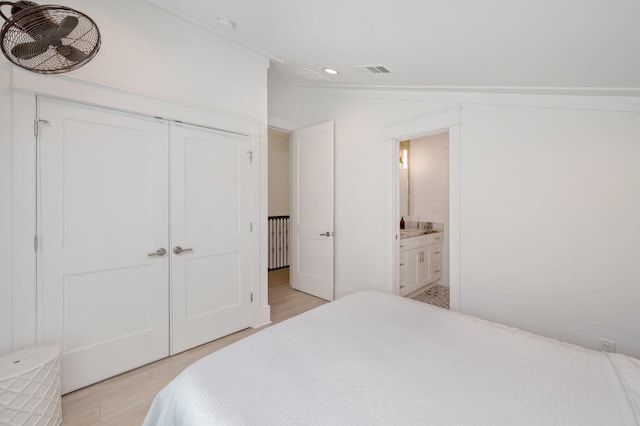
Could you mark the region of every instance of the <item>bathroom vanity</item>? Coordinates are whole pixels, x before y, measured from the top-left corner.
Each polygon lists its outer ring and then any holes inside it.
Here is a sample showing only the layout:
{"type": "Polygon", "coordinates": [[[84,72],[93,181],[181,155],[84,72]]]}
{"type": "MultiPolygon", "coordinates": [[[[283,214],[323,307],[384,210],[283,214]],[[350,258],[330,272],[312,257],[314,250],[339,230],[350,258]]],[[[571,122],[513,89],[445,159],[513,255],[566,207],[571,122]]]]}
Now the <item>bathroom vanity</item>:
{"type": "Polygon", "coordinates": [[[441,257],[443,232],[433,232],[427,233],[421,232],[401,231],[400,247],[399,254],[400,264],[399,295],[404,296],[408,295],[440,279],[442,275],[441,257]]]}

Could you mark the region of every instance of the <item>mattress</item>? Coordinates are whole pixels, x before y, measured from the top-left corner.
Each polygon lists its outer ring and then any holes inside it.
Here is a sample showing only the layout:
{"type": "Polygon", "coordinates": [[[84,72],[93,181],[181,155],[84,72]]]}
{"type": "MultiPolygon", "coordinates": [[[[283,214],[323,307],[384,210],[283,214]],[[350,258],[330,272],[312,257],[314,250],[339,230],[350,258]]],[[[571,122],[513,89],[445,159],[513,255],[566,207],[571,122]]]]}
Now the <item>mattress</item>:
{"type": "Polygon", "coordinates": [[[597,352],[407,299],[375,292],[362,292],[342,298],[270,327],[203,358],[185,370],[157,395],[145,419],[145,425],[411,425],[638,425],[640,416],[640,361],[623,355],[597,352]]]}

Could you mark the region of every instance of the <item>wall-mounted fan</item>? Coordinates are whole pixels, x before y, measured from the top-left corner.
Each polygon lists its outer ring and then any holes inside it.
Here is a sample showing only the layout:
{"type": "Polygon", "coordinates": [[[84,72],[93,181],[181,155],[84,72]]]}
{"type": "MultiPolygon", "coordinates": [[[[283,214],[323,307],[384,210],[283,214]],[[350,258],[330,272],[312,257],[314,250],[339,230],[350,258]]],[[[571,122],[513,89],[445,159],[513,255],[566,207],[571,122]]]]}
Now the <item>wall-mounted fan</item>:
{"type": "Polygon", "coordinates": [[[0,41],[3,54],[14,64],[33,72],[49,74],[68,72],[85,64],[95,56],[100,47],[101,37],[96,24],[92,19],[80,12],[64,6],[48,5],[39,5],[30,1],[20,1],[14,2],[0,1],[0,15],[6,21],[0,31],[0,41]],[[7,17],[1,10],[6,6],[11,6],[11,16],[7,17]]]}

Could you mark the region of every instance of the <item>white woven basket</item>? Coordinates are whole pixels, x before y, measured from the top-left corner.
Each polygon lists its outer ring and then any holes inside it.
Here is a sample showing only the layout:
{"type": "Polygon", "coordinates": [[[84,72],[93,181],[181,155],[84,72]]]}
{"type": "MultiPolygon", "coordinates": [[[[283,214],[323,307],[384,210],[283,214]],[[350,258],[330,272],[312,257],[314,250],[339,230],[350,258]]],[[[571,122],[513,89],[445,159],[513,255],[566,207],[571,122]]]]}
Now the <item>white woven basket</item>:
{"type": "Polygon", "coordinates": [[[0,425],[23,426],[30,425],[47,426],[60,425],[62,421],[61,402],[61,365],[60,348],[53,346],[38,346],[13,353],[0,358],[0,425]]]}

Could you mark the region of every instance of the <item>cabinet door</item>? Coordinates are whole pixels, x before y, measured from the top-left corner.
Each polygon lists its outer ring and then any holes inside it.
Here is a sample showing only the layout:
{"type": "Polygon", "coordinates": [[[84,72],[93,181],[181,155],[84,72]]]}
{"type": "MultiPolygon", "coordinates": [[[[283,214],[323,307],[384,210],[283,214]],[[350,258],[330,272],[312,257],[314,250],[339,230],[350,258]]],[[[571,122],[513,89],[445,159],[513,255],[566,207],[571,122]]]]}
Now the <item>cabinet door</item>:
{"type": "Polygon", "coordinates": [[[401,252],[399,257],[400,262],[399,273],[399,289],[398,293],[401,297],[407,294],[407,255],[406,251],[401,252]]]}
{"type": "Polygon", "coordinates": [[[420,248],[419,271],[419,283],[418,288],[422,287],[430,283],[431,281],[430,257],[431,253],[429,249],[430,246],[424,246],[420,248]]]}
{"type": "Polygon", "coordinates": [[[406,252],[406,285],[404,294],[407,294],[419,288],[420,284],[420,268],[422,265],[420,261],[421,257],[421,249],[413,249],[406,252]]]}
{"type": "Polygon", "coordinates": [[[407,251],[407,274],[406,293],[404,294],[410,293],[428,284],[430,275],[429,262],[429,253],[427,245],[407,251]]]}
{"type": "Polygon", "coordinates": [[[407,276],[406,274],[402,274],[400,275],[399,284],[399,294],[400,296],[404,296],[408,293],[407,290],[407,276]]]}
{"type": "Polygon", "coordinates": [[[430,246],[429,247],[429,258],[430,282],[436,281],[442,277],[442,267],[441,256],[442,244],[435,244],[430,246]]]}

